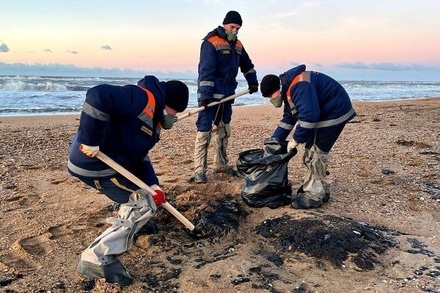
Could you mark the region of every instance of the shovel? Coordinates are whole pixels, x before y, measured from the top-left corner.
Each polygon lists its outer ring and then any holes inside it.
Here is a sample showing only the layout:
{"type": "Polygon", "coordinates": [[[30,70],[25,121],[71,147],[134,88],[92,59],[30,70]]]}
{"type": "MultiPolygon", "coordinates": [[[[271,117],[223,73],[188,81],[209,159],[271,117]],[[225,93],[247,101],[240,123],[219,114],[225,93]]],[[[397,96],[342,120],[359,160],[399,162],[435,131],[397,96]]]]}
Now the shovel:
{"type": "MultiPolygon", "coordinates": [[[[153,195],[157,194],[153,189],[141,180],[127,170],[119,164],[105,154],[100,151],[95,157],[96,157],[118,172],[133,183],[137,185],[138,187],[146,190],[153,195]]],[[[190,230],[193,231],[196,227],[178,211],[171,205],[167,202],[161,204],[161,207],[163,207],[167,210],[181,222],[190,230]]]]}
{"type": "MultiPolygon", "coordinates": [[[[218,101],[215,101],[210,103],[205,107],[211,107],[222,103],[236,98],[246,94],[249,93],[249,89],[246,90],[241,92],[222,99],[218,101]]],[[[193,110],[183,114],[177,117],[177,121],[179,121],[193,115],[206,109],[204,106],[202,106],[193,110]]]]}

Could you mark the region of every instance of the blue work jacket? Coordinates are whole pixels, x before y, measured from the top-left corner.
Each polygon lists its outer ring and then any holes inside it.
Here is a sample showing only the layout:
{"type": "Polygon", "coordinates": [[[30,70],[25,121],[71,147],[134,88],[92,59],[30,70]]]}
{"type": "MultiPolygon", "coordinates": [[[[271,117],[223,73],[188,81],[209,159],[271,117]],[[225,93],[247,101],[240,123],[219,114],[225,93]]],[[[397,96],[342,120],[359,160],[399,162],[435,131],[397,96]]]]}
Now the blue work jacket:
{"type": "Polygon", "coordinates": [[[257,77],[254,65],[240,40],[231,41],[227,41],[227,36],[223,27],[220,26],[206,35],[202,43],[200,53],[200,59],[198,67],[198,92],[197,96],[200,107],[203,100],[213,101],[218,100],[228,96],[233,95],[238,84],[236,80],[239,68],[249,84],[258,84],[257,77]]]}
{"type": "Polygon", "coordinates": [[[298,123],[293,134],[293,139],[299,143],[304,143],[313,135],[315,129],[319,129],[330,128],[347,122],[353,118],[356,114],[353,108],[349,97],[347,93],[340,83],[325,74],[313,71],[306,71],[306,65],[301,65],[289,70],[280,76],[282,87],[281,93],[283,97],[284,105],[283,117],[274,132],[273,136],[281,140],[285,140],[294,127],[295,124],[298,123]]]}
{"type": "Polygon", "coordinates": [[[165,82],[160,82],[155,76],[146,76],[135,85],[117,86],[105,84],[90,88],[87,92],[80,118],[79,128],[72,141],[69,154],[68,171],[76,177],[90,179],[109,179],[117,173],[99,159],[87,156],[79,150],[80,143],[91,146],[99,146],[101,151],[110,157],[140,179],[149,185],[158,184],[158,180],[148,156],[149,151],[159,140],[164,107],[165,91],[165,82]]]}

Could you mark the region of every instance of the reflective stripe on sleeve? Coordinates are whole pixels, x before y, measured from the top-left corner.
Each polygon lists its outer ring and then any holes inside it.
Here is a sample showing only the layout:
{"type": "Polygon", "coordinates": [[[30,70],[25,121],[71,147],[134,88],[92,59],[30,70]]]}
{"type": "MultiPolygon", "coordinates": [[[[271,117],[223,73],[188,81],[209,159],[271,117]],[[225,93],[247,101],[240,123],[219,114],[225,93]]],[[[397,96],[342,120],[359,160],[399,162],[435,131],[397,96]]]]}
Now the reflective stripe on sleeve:
{"type": "Polygon", "coordinates": [[[256,73],[256,70],[254,69],[252,69],[250,70],[245,73],[244,74],[245,77],[246,75],[256,73]]]}
{"type": "Polygon", "coordinates": [[[215,83],[212,81],[201,81],[199,84],[199,86],[207,86],[214,87],[215,83]]]}
{"type": "Polygon", "coordinates": [[[83,106],[82,111],[88,115],[96,119],[103,121],[107,121],[109,117],[109,115],[108,114],[103,112],[92,106],[89,103],[85,102],[84,102],[83,106]]]}
{"type": "Polygon", "coordinates": [[[289,130],[289,131],[293,129],[294,125],[282,122],[281,121],[278,125],[278,127],[288,130],[289,130]]]}
{"type": "Polygon", "coordinates": [[[111,168],[102,170],[94,171],[81,168],[75,165],[69,160],[68,161],[68,169],[74,173],[81,176],[90,177],[102,177],[111,176],[117,174],[115,170],[111,168]]]}
{"type": "Polygon", "coordinates": [[[304,121],[298,121],[298,123],[301,127],[310,129],[327,127],[337,125],[343,122],[348,120],[355,112],[353,108],[351,110],[342,116],[339,117],[334,119],[328,120],[312,123],[304,121]]]}

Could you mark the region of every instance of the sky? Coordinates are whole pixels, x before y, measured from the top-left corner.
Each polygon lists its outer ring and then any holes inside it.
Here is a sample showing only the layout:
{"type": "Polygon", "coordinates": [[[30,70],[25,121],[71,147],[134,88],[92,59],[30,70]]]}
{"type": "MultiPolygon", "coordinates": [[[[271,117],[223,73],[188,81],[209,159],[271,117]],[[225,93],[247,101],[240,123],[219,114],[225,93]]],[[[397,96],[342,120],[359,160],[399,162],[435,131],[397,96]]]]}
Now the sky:
{"type": "MultiPolygon", "coordinates": [[[[244,23],[238,35],[254,64],[260,81],[265,74],[280,74],[299,64],[306,64],[308,70],[320,71],[340,80],[440,81],[440,0],[237,0],[233,1],[215,0],[81,0],[2,0],[0,12],[0,75],[126,76],[139,77],[152,73],[160,77],[196,78],[201,40],[210,31],[222,24],[224,17],[229,10],[237,10],[241,15],[244,23]]],[[[243,78],[240,72],[238,78],[243,78]]]]}

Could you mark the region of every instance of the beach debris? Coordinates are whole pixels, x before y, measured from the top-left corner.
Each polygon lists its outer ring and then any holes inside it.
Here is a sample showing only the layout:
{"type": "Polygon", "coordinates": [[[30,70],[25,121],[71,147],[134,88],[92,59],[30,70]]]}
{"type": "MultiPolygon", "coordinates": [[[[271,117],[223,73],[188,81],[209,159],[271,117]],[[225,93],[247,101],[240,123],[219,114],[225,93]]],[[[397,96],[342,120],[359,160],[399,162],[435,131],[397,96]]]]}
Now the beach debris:
{"type": "Polygon", "coordinates": [[[379,262],[377,256],[383,253],[397,244],[396,236],[398,236],[402,233],[381,227],[374,227],[362,222],[357,221],[332,215],[324,215],[319,218],[313,217],[298,219],[294,219],[287,215],[284,216],[266,220],[256,227],[256,233],[266,238],[270,238],[276,249],[288,253],[303,253],[308,256],[327,261],[337,268],[341,268],[349,258],[360,270],[370,270],[374,269],[374,265],[379,262]]]}
{"type": "Polygon", "coordinates": [[[427,193],[431,195],[432,197],[432,199],[440,199],[440,185],[439,183],[431,182],[423,182],[422,185],[422,191],[427,193]]]}
{"type": "Polygon", "coordinates": [[[381,173],[385,175],[391,175],[396,173],[396,172],[390,169],[386,168],[385,168],[381,170],[381,173]]]}
{"type": "Polygon", "coordinates": [[[193,221],[195,226],[194,230],[189,232],[192,237],[199,238],[208,238],[214,242],[223,237],[233,230],[238,230],[239,224],[239,218],[242,213],[236,200],[230,200],[216,205],[208,203],[198,210],[193,221]]]}
{"type": "Polygon", "coordinates": [[[417,142],[412,140],[408,141],[406,140],[400,139],[395,142],[395,143],[402,146],[406,146],[408,147],[413,146],[421,148],[431,148],[432,146],[423,142],[417,142]]]}
{"type": "Polygon", "coordinates": [[[3,276],[5,277],[0,278],[0,287],[6,286],[18,280],[23,278],[24,275],[19,273],[15,274],[14,274],[3,276]]]}
{"type": "Polygon", "coordinates": [[[435,151],[420,151],[419,154],[424,155],[440,155],[440,153],[435,151]]]}
{"type": "Polygon", "coordinates": [[[406,279],[407,282],[414,282],[418,283],[420,288],[425,292],[438,292],[438,286],[435,284],[438,283],[440,272],[440,256],[436,255],[433,251],[429,249],[428,245],[422,241],[413,237],[408,237],[407,242],[411,245],[411,249],[407,249],[406,252],[412,254],[417,254],[428,257],[429,261],[425,261],[424,264],[417,269],[412,272],[414,273],[407,278],[406,279]]]}
{"type": "MultiPolygon", "coordinates": [[[[278,274],[274,272],[274,270],[269,266],[265,265],[263,266],[256,266],[249,268],[248,273],[250,277],[252,284],[252,288],[257,289],[263,289],[268,290],[271,292],[279,292],[274,288],[273,281],[282,281],[283,278],[278,274]]],[[[290,291],[292,292],[310,292],[306,290],[300,291],[302,287],[304,290],[305,288],[302,283],[301,286],[296,287],[300,290],[290,291]]]]}
{"type": "Polygon", "coordinates": [[[181,273],[181,269],[168,269],[160,273],[154,272],[156,273],[147,273],[143,279],[148,289],[153,290],[150,292],[177,292],[179,286],[177,281],[181,273]]]}
{"type": "Polygon", "coordinates": [[[259,254],[269,261],[273,263],[278,267],[280,267],[284,264],[284,260],[283,257],[276,253],[265,249],[263,249],[258,252],[258,254],[259,254]]]}
{"type": "Polygon", "coordinates": [[[431,251],[426,249],[427,247],[428,246],[424,243],[415,238],[407,238],[407,242],[411,244],[411,249],[405,251],[412,254],[420,254],[425,255],[429,257],[436,257],[435,253],[434,253],[431,251]]]}

